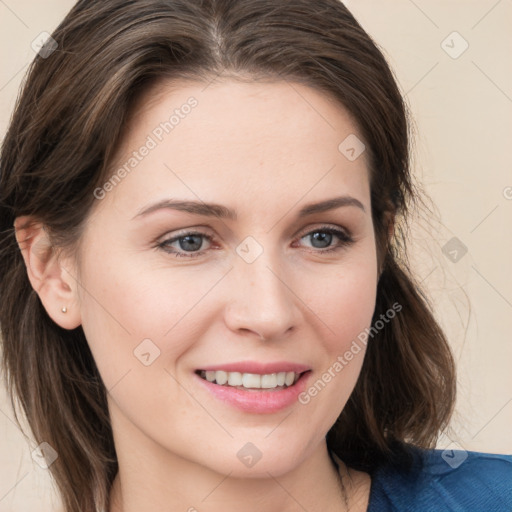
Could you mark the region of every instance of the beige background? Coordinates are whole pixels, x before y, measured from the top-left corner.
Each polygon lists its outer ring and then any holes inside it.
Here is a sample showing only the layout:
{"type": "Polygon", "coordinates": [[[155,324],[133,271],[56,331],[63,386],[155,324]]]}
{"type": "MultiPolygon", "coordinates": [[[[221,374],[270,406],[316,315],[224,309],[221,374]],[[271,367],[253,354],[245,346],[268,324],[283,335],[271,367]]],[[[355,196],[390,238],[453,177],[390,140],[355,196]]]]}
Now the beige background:
{"type": "MultiPolygon", "coordinates": [[[[416,141],[414,170],[435,203],[440,219],[427,225],[418,219],[411,236],[414,262],[417,274],[430,293],[440,320],[449,336],[459,367],[459,392],[457,410],[449,432],[439,442],[439,448],[457,445],[467,450],[512,453],[512,375],[510,368],[512,357],[512,273],[509,266],[512,261],[512,158],[509,151],[512,138],[512,30],[512,3],[508,0],[350,0],[345,3],[382,48],[394,69],[415,119],[416,141]],[[443,247],[455,236],[469,251],[455,263],[443,253],[443,247]],[[464,39],[470,46],[457,58],[451,58],[464,47],[464,39]]],[[[68,0],[0,0],[0,137],[4,134],[23,75],[34,56],[31,43],[43,31],[51,32],[75,2],[68,0]]],[[[12,412],[2,389],[0,400],[0,511],[56,510],[57,502],[47,472],[31,461],[31,450],[36,446],[26,440],[12,421],[12,412]]]]}

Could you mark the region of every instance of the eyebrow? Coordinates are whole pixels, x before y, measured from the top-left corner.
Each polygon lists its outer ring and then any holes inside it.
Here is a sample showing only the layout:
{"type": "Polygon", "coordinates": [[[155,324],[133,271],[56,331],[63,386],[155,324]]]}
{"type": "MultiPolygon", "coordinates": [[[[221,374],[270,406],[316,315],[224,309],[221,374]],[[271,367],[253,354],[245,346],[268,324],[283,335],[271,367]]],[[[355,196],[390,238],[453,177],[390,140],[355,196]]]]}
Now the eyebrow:
{"type": "MultiPolygon", "coordinates": [[[[149,214],[159,210],[165,209],[175,210],[197,215],[217,217],[223,219],[227,219],[235,221],[237,218],[237,212],[225,206],[214,203],[207,203],[198,201],[165,199],[144,208],[135,215],[131,220],[149,215],[149,214]]],[[[320,202],[307,204],[300,210],[297,217],[302,218],[314,214],[332,210],[342,207],[353,206],[359,208],[364,212],[366,212],[364,205],[357,199],[350,196],[346,195],[325,200],[320,202]]]]}

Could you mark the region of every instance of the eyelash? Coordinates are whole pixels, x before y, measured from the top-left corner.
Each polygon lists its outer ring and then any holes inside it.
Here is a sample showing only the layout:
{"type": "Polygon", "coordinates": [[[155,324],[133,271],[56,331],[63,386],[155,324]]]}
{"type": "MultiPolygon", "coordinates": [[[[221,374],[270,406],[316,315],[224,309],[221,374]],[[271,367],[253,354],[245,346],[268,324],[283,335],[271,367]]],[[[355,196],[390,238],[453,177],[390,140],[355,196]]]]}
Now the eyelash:
{"type": "MultiPolygon", "coordinates": [[[[314,233],[320,232],[334,235],[341,241],[336,245],[326,249],[312,250],[314,251],[307,251],[321,254],[330,253],[346,248],[355,242],[354,240],[350,235],[343,231],[329,226],[322,226],[306,233],[298,238],[299,240],[314,233]]],[[[187,253],[168,250],[168,245],[181,239],[193,235],[205,237],[209,242],[213,242],[213,237],[204,233],[196,231],[190,231],[158,243],[156,247],[164,251],[169,254],[173,254],[177,257],[193,258],[202,256],[209,249],[187,253]]]]}

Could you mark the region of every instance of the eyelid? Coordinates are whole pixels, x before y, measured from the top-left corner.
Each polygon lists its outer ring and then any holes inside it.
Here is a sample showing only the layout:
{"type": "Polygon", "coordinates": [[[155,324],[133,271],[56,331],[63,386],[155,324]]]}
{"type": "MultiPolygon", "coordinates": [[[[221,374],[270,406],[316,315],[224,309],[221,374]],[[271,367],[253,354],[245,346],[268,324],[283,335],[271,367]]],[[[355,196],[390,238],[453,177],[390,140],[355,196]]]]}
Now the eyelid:
{"type": "Polygon", "coordinates": [[[340,231],[344,233],[348,238],[352,238],[351,232],[345,227],[339,225],[333,224],[324,223],[316,224],[316,223],[311,226],[301,229],[294,238],[301,238],[304,236],[316,231],[324,231],[331,230],[340,231]]]}
{"type": "MultiPolygon", "coordinates": [[[[322,231],[329,232],[339,239],[338,243],[327,248],[319,249],[312,248],[306,251],[308,252],[321,255],[327,253],[333,253],[345,249],[356,241],[349,230],[345,227],[337,225],[322,224],[320,223],[302,229],[294,237],[294,242],[299,241],[303,238],[315,232],[322,231]]],[[[171,236],[168,233],[156,241],[154,246],[169,254],[172,254],[177,257],[183,257],[192,259],[196,257],[198,258],[212,249],[203,249],[199,251],[193,251],[189,252],[185,251],[168,250],[164,248],[168,244],[174,243],[185,236],[194,235],[200,236],[208,240],[213,245],[217,236],[204,231],[212,231],[206,226],[198,226],[194,227],[180,229],[171,236]]]]}
{"type": "MultiPolygon", "coordinates": [[[[216,239],[217,237],[213,230],[207,226],[201,225],[198,226],[183,228],[176,231],[168,232],[154,240],[154,243],[170,241],[188,235],[195,234],[204,236],[205,238],[216,239]],[[201,230],[207,230],[205,232],[201,230]]],[[[321,223],[315,223],[300,230],[292,237],[295,239],[300,239],[316,230],[326,230],[330,229],[342,231],[348,238],[352,238],[352,234],[350,230],[343,226],[335,224],[321,223]]]]}

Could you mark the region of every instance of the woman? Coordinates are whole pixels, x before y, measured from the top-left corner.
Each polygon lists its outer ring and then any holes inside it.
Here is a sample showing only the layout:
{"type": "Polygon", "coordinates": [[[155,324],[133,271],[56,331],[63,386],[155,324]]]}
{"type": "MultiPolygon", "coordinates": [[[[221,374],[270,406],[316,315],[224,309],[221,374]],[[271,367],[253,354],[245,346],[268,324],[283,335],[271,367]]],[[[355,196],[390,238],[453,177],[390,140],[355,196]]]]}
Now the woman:
{"type": "Polygon", "coordinates": [[[78,2],[45,45],[32,66],[2,148],[0,194],[2,233],[0,257],[0,318],[5,376],[13,398],[18,397],[45,462],[58,484],[66,512],[99,511],[336,510],[509,510],[512,505],[512,456],[432,450],[453,409],[455,390],[454,364],[446,339],[406,264],[404,234],[409,209],[420,197],[410,175],[406,108],[385,58],[345,7],[338,0],[85,1],[78,2]]]}

